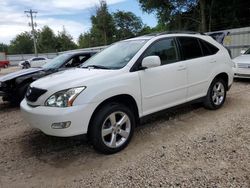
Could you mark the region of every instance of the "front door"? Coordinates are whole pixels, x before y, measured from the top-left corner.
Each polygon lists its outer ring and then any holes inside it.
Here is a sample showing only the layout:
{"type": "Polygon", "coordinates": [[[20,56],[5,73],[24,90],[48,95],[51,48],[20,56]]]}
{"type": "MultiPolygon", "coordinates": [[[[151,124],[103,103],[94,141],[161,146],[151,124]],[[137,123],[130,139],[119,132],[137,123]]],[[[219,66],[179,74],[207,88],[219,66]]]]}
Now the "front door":
{"type": "Polygon", "coordinates": [[[180,61],[180,57],[176,42],[174,38],[166,38],[155,42],[152,46],[148,48],[144,56],[144,58],[148,56],[155,55],[159,56],[161,60],[161,66],[139,71],[139,74],[141,82],[142,102],[143,114],[144,116],[157,111],[183,103],[186,101],[187,89],[187,71],[185,62],[180,61]]]}

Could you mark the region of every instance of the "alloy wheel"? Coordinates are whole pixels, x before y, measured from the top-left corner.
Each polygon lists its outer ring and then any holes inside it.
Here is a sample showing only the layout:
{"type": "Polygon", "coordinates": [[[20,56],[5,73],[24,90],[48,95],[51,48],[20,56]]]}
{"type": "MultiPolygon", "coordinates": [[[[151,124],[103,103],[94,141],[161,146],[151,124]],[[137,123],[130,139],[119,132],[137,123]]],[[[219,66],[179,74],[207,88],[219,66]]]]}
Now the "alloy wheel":
{"type": "Polygon", "coordinates": [[[129,117],[126,113],[119,111],[118,111],[110,114],[105,120],[102,126],[101,135],[102,133],[102,139],[105,145],[111,148],[117,148],[123,145],[128,139],[131,132],[131,122],[129,117]]]}
{"type": "Polygon", "coordinates": [[[219,82],[215,83],[215,84],[213,88],[212,95],[212,100],[215,105],[218,106],[223,103],[225,96],[225,89],[224,85],[220,82],[219,82]]]}

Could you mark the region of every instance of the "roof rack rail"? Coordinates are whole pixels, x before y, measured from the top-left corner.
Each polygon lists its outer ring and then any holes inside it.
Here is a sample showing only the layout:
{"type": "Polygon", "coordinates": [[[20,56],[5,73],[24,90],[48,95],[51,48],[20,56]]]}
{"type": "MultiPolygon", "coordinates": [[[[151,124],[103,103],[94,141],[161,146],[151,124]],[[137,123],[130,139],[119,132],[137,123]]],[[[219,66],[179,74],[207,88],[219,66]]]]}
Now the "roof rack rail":
{"type": "Polygon", "coordinates": [[[168,34],[194,34],[207,35],[205,33],[193,31],[180,31],[176,30],[178,31],[169,31],[157,33],[154,33],[146,35],[147,36],[158,36],[168,34]]]}

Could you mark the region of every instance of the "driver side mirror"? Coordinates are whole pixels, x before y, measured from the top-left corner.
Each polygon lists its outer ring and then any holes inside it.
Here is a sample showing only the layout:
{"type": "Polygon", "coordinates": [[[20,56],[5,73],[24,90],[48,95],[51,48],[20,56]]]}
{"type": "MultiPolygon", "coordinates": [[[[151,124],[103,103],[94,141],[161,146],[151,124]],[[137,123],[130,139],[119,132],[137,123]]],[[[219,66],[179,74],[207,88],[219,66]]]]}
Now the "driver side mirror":
{"type": "Polygon", "coordinates": [[[151,68],[160,66],[161,64],[161,60],[159,56],[147,56],[149,57],[145,57],[142,61],[142,65],[141,65],[143,69],[151,68]]]}

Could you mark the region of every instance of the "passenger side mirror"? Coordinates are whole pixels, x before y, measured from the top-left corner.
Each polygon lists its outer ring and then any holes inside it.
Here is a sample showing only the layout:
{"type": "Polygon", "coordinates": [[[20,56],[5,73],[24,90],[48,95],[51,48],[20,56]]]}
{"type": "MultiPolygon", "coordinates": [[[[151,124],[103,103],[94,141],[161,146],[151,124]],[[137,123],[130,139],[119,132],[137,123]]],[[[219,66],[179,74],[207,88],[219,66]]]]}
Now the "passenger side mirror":
{"type": "Polygon", "coordinates": [[[142,61],[142,68],[145,69],[150,68],[157,67],[161,65],[161,61],[159,56],[147,56],[149,57],[145,57],[142,61]]]}

